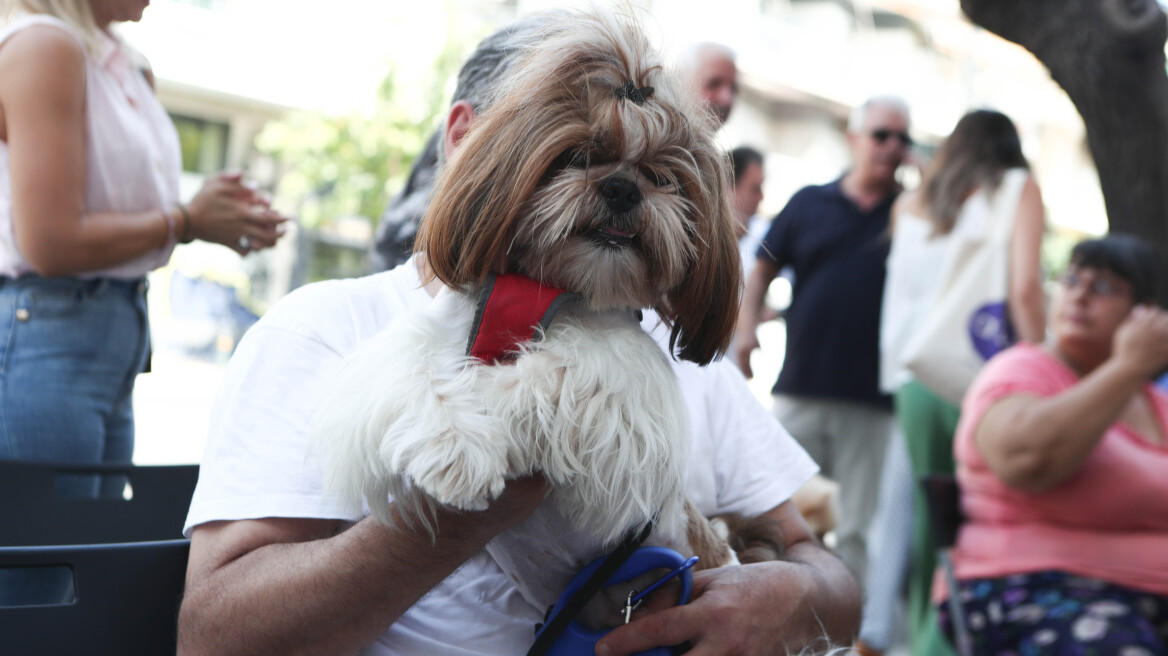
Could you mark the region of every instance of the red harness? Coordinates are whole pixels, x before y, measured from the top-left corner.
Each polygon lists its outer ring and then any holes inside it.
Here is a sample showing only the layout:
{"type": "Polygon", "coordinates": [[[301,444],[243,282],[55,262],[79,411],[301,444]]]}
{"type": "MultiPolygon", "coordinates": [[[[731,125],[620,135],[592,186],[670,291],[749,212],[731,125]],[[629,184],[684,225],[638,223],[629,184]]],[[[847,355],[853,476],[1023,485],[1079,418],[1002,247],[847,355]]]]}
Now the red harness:
{"type": "Polygon", "coordinates": [[[480,295],[474,321],[468,341],[467,353],[487,364],[512,363],[517,356],[521,346],[534,338],[538,330],[546,330],[557,312],[567,303],[584,300],[579,294],[544,285],[521,274],[509,273],[490,277],[480,295]]]}

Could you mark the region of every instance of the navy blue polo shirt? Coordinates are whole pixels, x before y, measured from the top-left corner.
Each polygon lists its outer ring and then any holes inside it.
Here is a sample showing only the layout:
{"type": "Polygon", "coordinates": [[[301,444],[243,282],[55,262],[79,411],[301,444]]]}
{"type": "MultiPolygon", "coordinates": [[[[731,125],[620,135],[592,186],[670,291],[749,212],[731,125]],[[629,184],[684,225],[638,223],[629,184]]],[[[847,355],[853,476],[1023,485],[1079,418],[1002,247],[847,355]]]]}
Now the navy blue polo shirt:
{"type": "Polygon", "coordinates": [[[773,389],[774,393],[871,404],[891,409],[891,398],[879,391],[879,327],[886,261],[890,245],[888,231],[890,210],[895,194],[865,213],[841,192],[840,180],[825,185],[805,187],[796,193],[774,220],[756,255],[781,269],[789,264],[795,271],[792,300],[785,316],[787,331],[785,361],[773,389]]]}

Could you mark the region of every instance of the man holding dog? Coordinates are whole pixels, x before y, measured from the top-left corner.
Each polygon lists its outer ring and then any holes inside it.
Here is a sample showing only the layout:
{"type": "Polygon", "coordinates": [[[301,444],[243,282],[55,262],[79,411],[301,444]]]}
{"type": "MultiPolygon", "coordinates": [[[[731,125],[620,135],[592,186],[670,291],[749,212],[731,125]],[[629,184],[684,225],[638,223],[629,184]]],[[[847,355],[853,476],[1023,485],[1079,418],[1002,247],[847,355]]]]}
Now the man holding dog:
{"type": "MultiPolygon", "coordinates": [[[[502,494],[483,512],[438,512],[434,537],[403,516],[394,528],[339,510],[323,489],[316,469],[305,458],[306,429],[319,405],[323,387],[347,354],[399,316],[428,306],[436,284],[423,286],[420,255],[392,271],[356,280],[324,282],[298,290],[271,310],[243,340],[230,365],[213,413],[207,451],[186,529],[192,540],[186,592],[179,623],[179,652],[185,654],[292,653],[444,654],[523,653],[544,610],[527,604],[482,548],[497,534],[523,521],[544,499],[548,485],[538,476],[510,481],[502,494]]],[[[727,361],[704,367],[672,361],[691,410],[695,451],[689,469],[689,497],[705,512],[733,511],[765,515],[780,523],[786,539],[784,560],[703,571],[694,576],[694,600],[687,605],[644,614],[607,635],[597,646],[598,655],[630,654],[657,646],[691,642],[695,654],[767,654],[829,641],[849,641],[859,622],[858,588],[840,561],[817,543],[787,498],[816,470],[809,458],[751,397],[742,378],[727,361]]],[[[538,33],[544,17],[515,24],[488,38],[464,68],[462,75],[496,83],[522,49],[511,45],[538,33]]],[[[465,90],[460,75],[460,92],[447,118],[441,153],[451,157],[488,100],[465,90]]]]}
{"type": "Polygon", "coordinates": [[[885,449],[892,427],[891,398],[878,389],[879,325],[889,241],[887,235],[891,205],[901,188],[894,177],[910,146],[908,107],[896,97],[874,97],[856,109],[849,120],[847,136],[854,166],[836,182],[800,189],[775,218],[759,249],[756,263],[747,281],[739,319],[735,357],[746,376],[751,376],[750,353],[759,346],[756,331],[761,319],[767,287],[784,266],[793,266],[795,277],[791,306],[786,312],[786,357],[773,391],[775,416],[840,486],[841,517],[837,530],[837,551],[861,581],[866,568],[866,535],[868,522],[874,512],[885,449]]]}

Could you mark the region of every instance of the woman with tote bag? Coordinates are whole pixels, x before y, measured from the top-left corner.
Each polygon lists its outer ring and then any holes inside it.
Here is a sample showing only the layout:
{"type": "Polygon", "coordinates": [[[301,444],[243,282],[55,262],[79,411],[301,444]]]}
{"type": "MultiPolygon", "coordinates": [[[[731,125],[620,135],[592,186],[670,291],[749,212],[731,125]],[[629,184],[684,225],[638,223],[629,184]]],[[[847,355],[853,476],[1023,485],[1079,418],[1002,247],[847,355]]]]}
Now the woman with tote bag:
{"type": "Polygon", "coordinates": [[[881,327],[882,387],[895,394],[897,419],[903,432],[913,469],[914,522],[909,595],[909,634],[915,655],[946,653],[930,601],[930,588],[935,564],[923,496],[915,483],[924,472],[953,472],[952,438],[956,428],[960,396],[985,360],[1015,341],[1042,342],[1045,331],[1045,305],[1039,256],[1045,218],[1040,192],[1029,170],[1016,128],[1008,117],[996,111],[978,110],[964,115],[925,171],[919,190],[901,195],[892,211],[892,244],[888,261],[881,327]]]}

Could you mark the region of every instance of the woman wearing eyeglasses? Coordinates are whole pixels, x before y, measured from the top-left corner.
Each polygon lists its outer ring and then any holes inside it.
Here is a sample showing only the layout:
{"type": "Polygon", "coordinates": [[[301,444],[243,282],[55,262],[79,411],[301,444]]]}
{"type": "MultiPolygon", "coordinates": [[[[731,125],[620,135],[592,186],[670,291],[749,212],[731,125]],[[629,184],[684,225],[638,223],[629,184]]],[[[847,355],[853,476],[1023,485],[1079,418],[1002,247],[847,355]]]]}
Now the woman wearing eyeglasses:
{"type": "Polygon", "coordinates": [[[1158,259],[1153,249],[1133,236],[1114,235],[1075,246],[1053,314],[1053,339],[1043,345],[1018,345],[989,362],[966,394],[954,447],[966,518],[960,532],[954,557],[964,611],[977,654],[1165,654],[1168,627],[1168,397],[1151,382],[1168,364],[1168,313],[1155,305],[1158,259]]]}
{"type": "Polygon", "coordinates": [[[888,259],[881,318],[881,388],[895,395],[895,408],[900,435],[894,432],[889,448],[869,559],[887,566],[872,572],[865,584],[869,595],[861,638],[871,654],[887,647],[893,614],[885,609],[894,608],[900,577],[895,562],[904,562],[906,550],[911,554],[908,595],[909,636],[915,654],[933,656],[948,652],[948,646],[939,633],[930,598],[935,559],[923,496],[914,483],[925,472],[953,473],[952,440],[960,409],[919,382],[902,363],[902,354],[928,317],[942,283],[942,273],[962,264],[949,262],[965,243],[979,243],[990,222],[1013,222],[1007,243],[985,242],[984,248],[1008,248],[1007,316],[1017,340],[1036,343],[1044,338],[1045,308],[1039,250],[1044,229],[1044,211],[1039,189],[1030,173],[1015,126],[1008,117],[996,111],[978,110],[965,114],[925,169],[919,189],[900,195],[891,214],[892,243],[888,259]],[[905,537],[911,520],[911,538],[905,537]],[[911,511],[906,499],[913,498],[911,511]]]}

